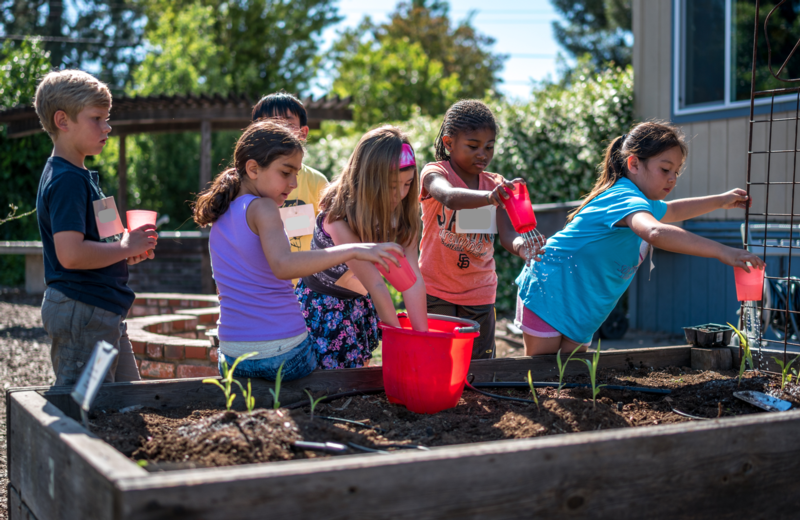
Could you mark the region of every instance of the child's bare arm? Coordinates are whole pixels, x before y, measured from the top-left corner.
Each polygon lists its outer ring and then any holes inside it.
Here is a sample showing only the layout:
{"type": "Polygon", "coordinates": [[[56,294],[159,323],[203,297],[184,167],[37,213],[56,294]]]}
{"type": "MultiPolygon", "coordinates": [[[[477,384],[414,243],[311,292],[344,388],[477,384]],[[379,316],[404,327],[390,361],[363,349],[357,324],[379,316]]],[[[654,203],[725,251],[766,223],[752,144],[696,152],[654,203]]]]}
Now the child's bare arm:
{"type": "Polygon", "coordinates": [[[756,255],[744,249],[729,247],[687,231],[681,228],[660,222],[650,212],[642,211],[631,214],[624,218],[622,222],[644,240],[656,247],[673,252],[709,258],[714,258],[728,265],[744,268],[749,273],[748,263],[760,269],[764,268],[764,261],[756,255]]]}
{"type": "Polygon", "coordinates": [[[511,189],[513,183],[524,183],[523,179],[516,179],[499,184],[493,191],[475,190],[455,187],[442,175],[435,173],[429,173],[424,177],[423,186],[433,198],[448,208],[456,210],[480,208],[491,204],[503,208],[505,207],[503,201],[510,197],[504,187],[511,189]]]}
{"type": "Polygon", "coordinates": [[[157,241],[157,234],[153,225],[147,225],[132,231],[124,233],[122,240],[115,242],[98,242],[85,239],[85,235],[77,231],[62,231],[54,234],[53,237],[56,254],[59,262],[64,268],[86,270],[103,268],[133,257],[137,257],[156,247],[157,241]]]}
{"type": "MultiPolygon", "coordinates": [[[[372,300],[381,321],[396,328],[400,326],[391,296],[385,284],[382,276],[374,265],[370,261],[354,260],[348,260],[346,264],[368,292],[372,300]]],[[[360,243],[359,237],[355,235],[346,222],[345,221],[325,222],[325,228],[337,246],[346,244],[351,245],[360,243]]]]}
{"type": "Polygon", "coordinates": [[[413,286],[402,293],[407,312],[413,329],[417,331],[425,332],[428,331],[427,309],[426,288],[423,278],[419,269],[418,258],[418,245],[415,241],[414,243],[405,248],[406,256],[412,269],[416,276],[417,280],[413,286]]]}
{"type": "Polygon", "coordinates": [[[667,223],[685,221],[711,212],[718,209],[735,209],[739,208],[743,209],[753,202],[748,200],[746,191],[738,188],[728,192],[720,194],[702,197],[680,199],[673,201],[667,203],[667,211],[664,217],[661,221],[667,223]]]}
{"type": "Polygon", "coordinates": [[[388,268],[387,260],[399,265],[399,261],[391,254],[392,250],[402,255],[403,249],[395,243],[379,244],[351,244],[334,247],[323,250],[292,252],[283,225],[278,208],[273,200],[262,198],[252,202],[247,211],[247,221],[251,228],[259,237],[264,254],[276,278],[287,280],[311,275],[342,263],[356,259],[379,263],[388,268]]]}

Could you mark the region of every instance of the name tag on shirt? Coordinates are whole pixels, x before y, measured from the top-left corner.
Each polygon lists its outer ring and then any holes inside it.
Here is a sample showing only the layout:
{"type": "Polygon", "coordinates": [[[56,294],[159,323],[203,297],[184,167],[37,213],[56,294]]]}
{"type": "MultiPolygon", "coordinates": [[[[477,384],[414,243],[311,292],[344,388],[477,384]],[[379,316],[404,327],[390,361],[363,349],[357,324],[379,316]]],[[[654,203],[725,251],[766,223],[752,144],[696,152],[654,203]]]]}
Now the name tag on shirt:
{"type": "Polygon", "coordinates": [[[289,238],[308,235],[312,234],[314,230],[315,220],[314,208],[312,204],[306,204],[297,206],[279,208],[280,214],[283,221],[285,230],[289,238]]]}
{"type": "Polygon", "coordinates": [[[99,236],[101,240],[124,232],[124,231],[113,196],[93,201],[93,208],[98,229],[99,236]]]}
{"type": "Polygon", "coordinates": [[[468,233],[497,234],[497,226],[496,215],[497,207],[493,205],[484,207],[472,209],[460,210],[456,210],[456,233],[468,233]]]}

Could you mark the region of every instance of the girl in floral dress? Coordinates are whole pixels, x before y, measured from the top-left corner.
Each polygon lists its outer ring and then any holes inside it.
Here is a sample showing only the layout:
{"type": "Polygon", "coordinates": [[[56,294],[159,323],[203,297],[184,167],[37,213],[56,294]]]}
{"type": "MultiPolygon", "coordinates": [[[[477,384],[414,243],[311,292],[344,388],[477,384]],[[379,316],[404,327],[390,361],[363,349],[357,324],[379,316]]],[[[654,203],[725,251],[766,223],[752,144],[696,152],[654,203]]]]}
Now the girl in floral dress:
{"type": "MultiPolygon", "coordinates": [[[[397,128],[386,126],[371,131],[362,137],[343,171],[326,190],[320,203],[321,211],[317,218],[311,246],[312,251],[348,244],[370,242],[395,242],[401,245],[417,279],[416,284],[402,293],[413,329],[427,332],[427,314],[424,282],[418,268],[418,241],[420,221],[418,198],[419,192],[419,179],[413,150],[406,136],[397,128]]],[[[303,278],[296,288],[309,333],[314,337],[319,368],[327,369],[363,367],[367,365],[380,341],[379,320],[390,326],[400,327],[389,291],[375,265],[369,262],[352,260],[303,278]]]]}

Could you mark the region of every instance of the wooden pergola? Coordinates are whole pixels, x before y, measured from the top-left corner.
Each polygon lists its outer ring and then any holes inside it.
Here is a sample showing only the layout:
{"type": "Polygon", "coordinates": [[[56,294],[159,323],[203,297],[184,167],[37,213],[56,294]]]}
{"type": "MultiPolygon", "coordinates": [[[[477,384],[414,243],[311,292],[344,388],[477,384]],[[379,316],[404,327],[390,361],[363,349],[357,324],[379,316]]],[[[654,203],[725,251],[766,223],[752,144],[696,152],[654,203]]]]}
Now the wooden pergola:
{"type": "MultiPolygon", "coordinates": [[[[211,138],[213,130],[241,130],[250,123],[252,109],[255,101],[243,95],[232,95],[226,96],[185,95],[136,97],[118,97],[114,99],[111,114],[112,136],[120,137],[118,172],[119,185],[117,203],[120,214],[124,216],[127,205],[127,172],[125,139],[127,135],[141,133],[167,133],[197,131],[201,132],[199,189],[204,189],[211,179],[211,138]]],[[[322,120],[352,120],[352,112],[348,107],[351,99],[335,97],[328,99],[323,98],[315,100],[309,97],[302,101],[308,113],[308,124],[311,129],[318,129],[322,120]]],[[[7,137],[17,138],[44,131],[32,106],[19,106],[0,112],[0,124],[7,125],[7,137]]]]}

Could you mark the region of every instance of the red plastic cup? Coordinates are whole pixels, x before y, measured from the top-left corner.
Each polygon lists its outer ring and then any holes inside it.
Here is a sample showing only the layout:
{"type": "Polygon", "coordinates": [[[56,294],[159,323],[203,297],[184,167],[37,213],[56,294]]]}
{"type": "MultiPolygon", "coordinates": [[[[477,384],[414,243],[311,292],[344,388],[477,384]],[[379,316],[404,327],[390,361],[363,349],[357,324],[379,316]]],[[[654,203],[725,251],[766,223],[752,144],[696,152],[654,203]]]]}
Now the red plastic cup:
{"type": "Polygon", "coordinates": [[[400,262],[400,267],[398,267],[392,262],[387,260],[389,267],[389,271],[387,271],[379,264],[375,264],[380,273],[384,276],[395,289],[400,292],[404,292],[413,286],[416,282],[417,278],[406,257],[391,252],[400,262]]]}
{"type": "Polygon", "coordinates": [[[765,271],[751,266],[749,274],[743,269],[738,267],[734,267],[735,282],[738,301],[758,301],[762,300],[763,294],[763,287],[765,271]]]}
{"type": "Polygon", "coordinates": [[[536,218],[530,200],[529,193],[525,184],[515,183],[513,191],[506,188],[506,192],[510,195],[510,198],[504,200],[505,207],[513,226],[518,233],[522,234],[536,229],[537,223],[536,218]]]}
{"type": "Polygon", "coordinates": [[[155,225],[157,220],[157,212],[146,210],[128,210],[126,214],[127,227],[129,231],[137,229],[145,225],[150,224],[155,225]]]}

